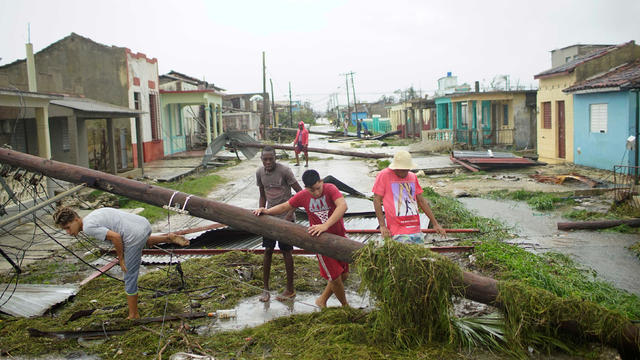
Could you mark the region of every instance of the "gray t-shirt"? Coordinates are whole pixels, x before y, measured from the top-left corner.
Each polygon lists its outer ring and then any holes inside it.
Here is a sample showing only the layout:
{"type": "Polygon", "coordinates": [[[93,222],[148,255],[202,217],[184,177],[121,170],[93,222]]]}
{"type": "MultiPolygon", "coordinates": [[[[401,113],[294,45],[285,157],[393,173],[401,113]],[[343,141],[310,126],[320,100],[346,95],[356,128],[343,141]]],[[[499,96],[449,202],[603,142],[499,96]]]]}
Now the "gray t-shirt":
{"type": "Polygon", "coordinates": [[[146,241],[151,231],[151,227],[149,221],[145,218],[141,216],[129,213],[117,209],[105,207],[94,211],[82,219],[83,225],[83,232],[99,240],[105,240],[107,232],[110,230],[121,235],[124,245],[136,243],[142,240],[146,241]]]}
{"type": "MultiPolygon", "coordinates": [[[[270,208],[289,200],[292,195],[291,186],[297,182],[291,168],[277,162],[273,171],[267,172],[263,166],[259,168],[256,173],[256,182],[258,187],[263,187],[266,195],[266,207],[270,208]]],[[[284,214],[279,217],[283,217],[287,214],[284,214]]]]}

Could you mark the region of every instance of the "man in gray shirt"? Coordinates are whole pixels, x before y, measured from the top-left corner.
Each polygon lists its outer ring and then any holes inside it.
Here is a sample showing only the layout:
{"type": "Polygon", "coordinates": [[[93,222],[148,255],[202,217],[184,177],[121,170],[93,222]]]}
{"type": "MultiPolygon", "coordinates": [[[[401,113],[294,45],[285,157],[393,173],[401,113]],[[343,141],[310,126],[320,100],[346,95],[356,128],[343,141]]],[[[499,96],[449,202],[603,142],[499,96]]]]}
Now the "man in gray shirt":
{"type": "Polygon", "coordinates": [[[151,246],[162,243],[171,243],[181,246],[189,246],[189,241],[182,236],[171,233],[164,235],[151,235],[151,227],[149,221],[144,217],[112,208],[102,208],[94,211],[82,218],[73,210],[68,207],[60,207],[53,215],[54,223],[70,235],[77,236],[81,230],[86,234],[102,241],[108,240],[114,245],[120,266],[124,274],[124,280],[129,312],[127,319],[139,318],[138,307],[138,288],[137,283],[143,248],[147,246],[151,246]]]}
{"type": "MultiPolygon", "coordinates": [[[[259,205],[260,208],[270,208],[287,201],[291,198],[291,187],[297,192],[302,190],[289,167],[276,162],[276,154],[274,149],[269,146],[265,146],[262,151],[261,158],[263,166],[258,169],[256,173],[256,182],[260,192],[259,205]]],[[[285,300],[295,298],[295,292],[293,284],[294,272],[294,265],[292,253],[293,248],[291,245],[282,243],[278,241],[278,246],[283,255],[284,259],[287,281],[286,290],[275,298],[278,300],[285,300]]],[[[264,289],[260,301],[267,302],[270,298],[269,279],[273,252],[276,244],[276,240],[267,238],[263,238],[263,246],[265,250],[263,262],[263,279],[264,289]]],[[[279,216],[279,217],[294,222],[294,211],[279,216]]]]}

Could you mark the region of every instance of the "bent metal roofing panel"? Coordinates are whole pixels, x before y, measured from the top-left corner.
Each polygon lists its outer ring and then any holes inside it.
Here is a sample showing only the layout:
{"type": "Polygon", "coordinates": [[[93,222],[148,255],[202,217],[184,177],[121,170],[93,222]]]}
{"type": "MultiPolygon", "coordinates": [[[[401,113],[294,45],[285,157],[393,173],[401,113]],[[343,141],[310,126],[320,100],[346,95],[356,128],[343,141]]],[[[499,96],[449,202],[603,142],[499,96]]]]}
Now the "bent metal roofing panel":
{"type": "Polygon", "coordinates": [[[64,301],[78,292],[79,288],[75,285],[55,285],[33,284],[0,284],[0,305],[0,311],[16,317],[31,317],[43,315],[47,310],[55,305],[64,301]]]}

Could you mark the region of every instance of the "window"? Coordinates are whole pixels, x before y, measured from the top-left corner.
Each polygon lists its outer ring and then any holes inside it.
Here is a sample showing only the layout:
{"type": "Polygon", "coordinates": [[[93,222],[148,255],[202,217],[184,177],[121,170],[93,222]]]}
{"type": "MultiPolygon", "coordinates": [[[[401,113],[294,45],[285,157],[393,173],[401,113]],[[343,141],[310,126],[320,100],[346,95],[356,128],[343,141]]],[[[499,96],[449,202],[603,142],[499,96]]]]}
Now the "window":
{"type": "Polygon", "coordinates": [[[590,104],[590,131],[593,133],[606,133],[607,129],[608,116],[607,111],[607,104],[590,104]]]}
{"type": "Polygon", "coordinates": [[[462,127],[466,127],[468,126],[468,122],[467,118],[468,114],[467,115],[468,109],[468,103],[466,102],[462,102],[460,108],[461,106],[461,117],[460,115],[461,125],[462,127]]]}
{"type": "Polygon", "coordinates": [[[547,129],[551,129],[552,125],[551,116],[551,102],[543,102],[542,105],[543,124],[542,128],[547,129]]]}
{"type": "Polygon", "coordinates": [[[140,97],[140,93],[139,92],[135,92],[133,93],[134,97],[134,109],[139,110],[141,109],[140,97]]]}
{"type": "Polygon", "coordinates": [[[149,111],[151,120],[151,124],[152,140],[159,140],[159,129],[157,115],[157,98],[155,94],[149,94],[149,111]]]}
{"type": "Polygon", "coordinates": [[[508,105],[504,104],[506,105],[503,105],[503,126],[507,126],[509,125],[508,110],[508,105]]]}

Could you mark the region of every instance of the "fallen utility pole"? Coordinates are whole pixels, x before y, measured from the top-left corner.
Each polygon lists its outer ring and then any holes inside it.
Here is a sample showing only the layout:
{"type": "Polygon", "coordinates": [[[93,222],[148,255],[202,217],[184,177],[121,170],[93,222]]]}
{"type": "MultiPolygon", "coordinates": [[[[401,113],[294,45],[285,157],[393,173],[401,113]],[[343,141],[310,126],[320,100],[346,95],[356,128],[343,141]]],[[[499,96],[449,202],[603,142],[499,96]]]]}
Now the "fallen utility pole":
{"type": "Polygon", "coordinates": [[[621,220],[602,220],[594,221],[572,222],[558,222],[557,225],[558,230],[575,230],[584,229],[591,230],[609,228],[621,225],[626,225],[632,227],[640,227],[640,218],[635,219],[621,220]]]}
{"type": "MultiPolygon", "coordinates": [[[[294,134],[296,134],[298,130],[297,128],[274,127],[271,131],[278,132],[276,131],[282,132],[286,132],[294,134]]],[[[328,132],[322,131],[308,130],[309,134],[314,134],[319,135],[330,136],[334,134],[340,134],[340,132],[336,131],[332,131],[328,132]]]]}
{"type": "MultiPolygon", "coordinates": [[[[227,204],[165,188],[155,186],[90,169],[38,157],[7,149],[0,149],[0,162],[19,167],[51,177],[79,184],[83,183],[90,187],[127,197],[161,207],[167,204],[171,207],[180,207],[194,216],[226,224],[232,227],[271,238],[276,238],[288,244],[340,260],[353,263],[353,254],[363,247],[362,243],[332,234],[324,233],[317,237],[309,235],[307,228],[272,216],[255,216],[251,211],[227,204]]],[[[499,300],[498,281],[494,279],[469,272],[462,271],[462,282],[463,296],[472,300],[504,309],[504,304],[499,300]]],[[[609,340],[608,344],[617,348],[625,358],[638,358],[640,354],[640,329],[629,322],[622,325],[622,335],[609,340]]],[[[574,321],[564,321],[556,325],[563,331],[584,335],[574,321]]]]}
{"type": "MultiPolygon", "coordinates": [[[[382,153],[367,153],[351,151],[341,150],[328,149],[324,148],[316,148],[308,147],[308,152],[324,153],[338,155],[358,157],[377,159],[392,157],[393,156],[388,154],[382,153]]],[[[292,146],[273,144],[249,143],[233,143],[235,148],[249,147],[256,148],[263,148],[269,146],[275,149],[287,150],[294,151],[296,147],[292,146]]]]}
{"type": "MultiPolygon", "coordinates": [[[[380,229],[346,229],[346,233],[352,233],[369,234],[380,233],[380,229]]],[[[471,228],[469,229],[444,229],[446,233],[476,233],[480,230],[471,228]]],[[[436,233],[436,229],[421,229],[421,233],[436,233]]]]}
{"type": "Polygon", "coordinates": [[[178,208],[186,210],[190,215],[225,224],[233,228],[242,230],[270,238],[278,238],[284,242],[310,251],[323,254],[343,261],[352,262],[352,255],[363,244],[332,234],[324,233],[318,237],[309,235],[306,227],[299,225],[271,216],[255,216],[252,211],[209,199],[195,196],[170,189],[152,185],[86,168],[43,158],[7,149],[0,149],[0,162],[38,172],[50,177],[78,184],[83,183],[92,188],[124,196],[153,205],[161,207],[167,205],[172,208],[178,208]]]}

